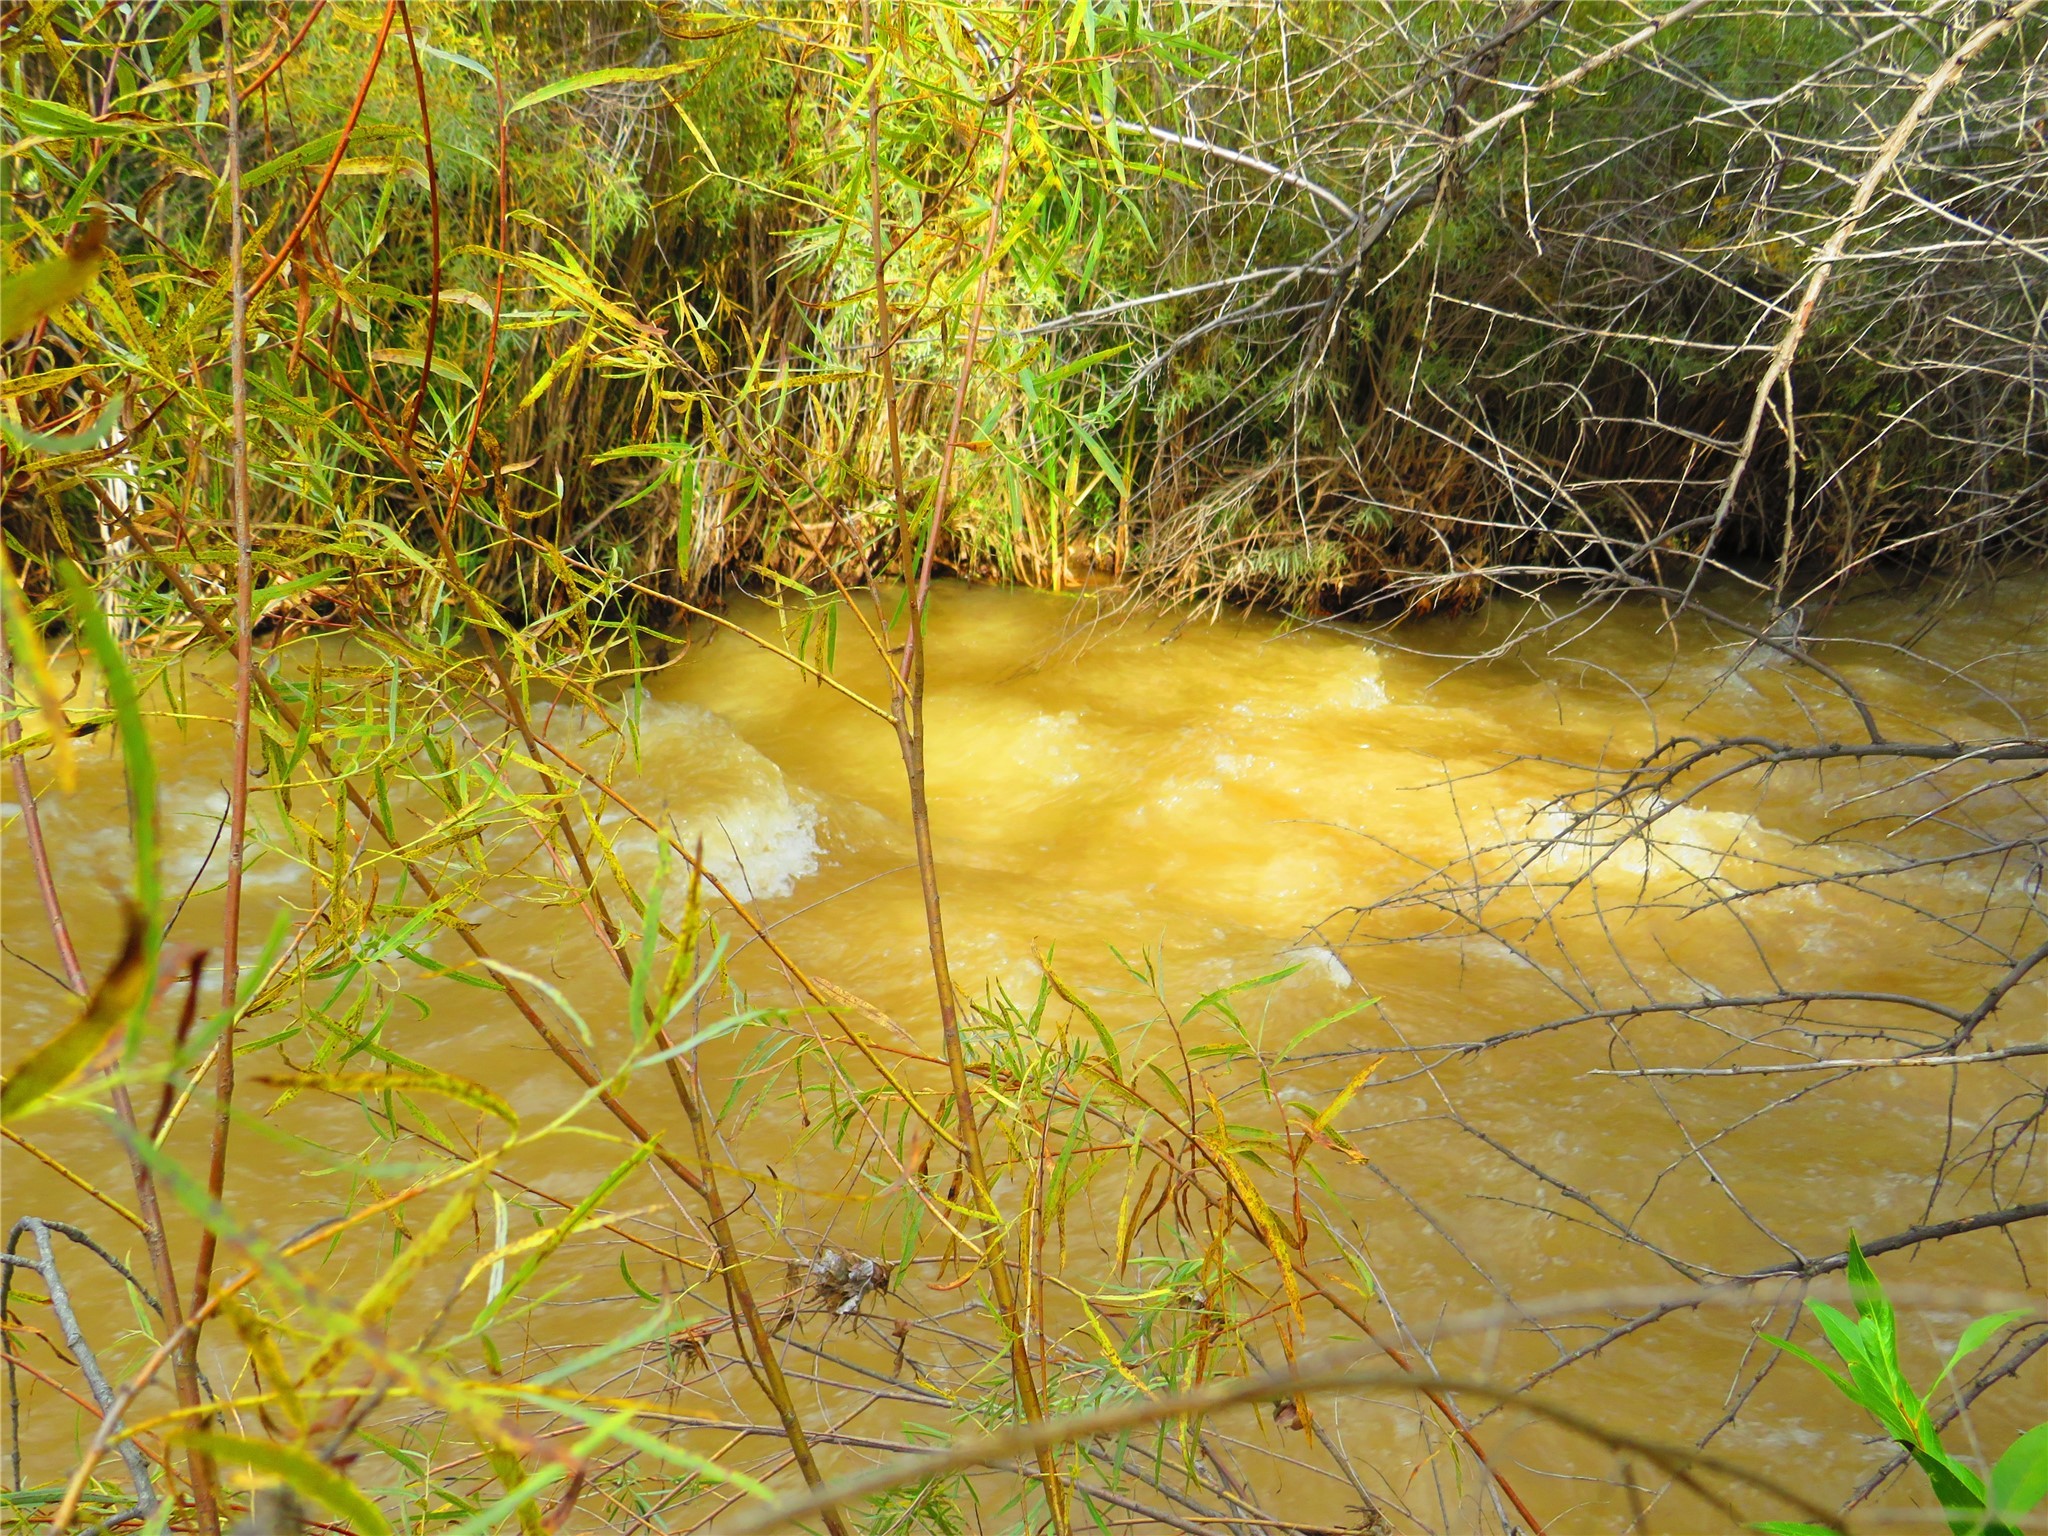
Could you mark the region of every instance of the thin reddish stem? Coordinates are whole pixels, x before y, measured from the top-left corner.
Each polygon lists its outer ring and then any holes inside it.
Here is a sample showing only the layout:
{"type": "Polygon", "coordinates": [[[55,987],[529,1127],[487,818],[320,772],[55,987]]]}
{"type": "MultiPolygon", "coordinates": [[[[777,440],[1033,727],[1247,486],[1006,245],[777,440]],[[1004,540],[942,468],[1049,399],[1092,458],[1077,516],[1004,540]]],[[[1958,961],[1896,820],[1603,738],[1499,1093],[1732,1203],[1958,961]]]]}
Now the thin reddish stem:
{"type": "Polygon", "coordinates": [[[245,302],[261,294],[296,248],[318,211],[343,159],[377,73],[390,31],[397,14],[398,0],[387,0],[385,11],[373,44],[372,53],[337,143],[309,202],[296,221],[276,255],[272,257],[254,282],[248,286],[245,302]]]}
{"type": "MultiPolygon", "coordinates": [[[[429,388],[437,338],[442,273],[440,196],[434,138],[423,69],[407,5],[399,0],[399,11],[412,69],[422,132],[424,159],[429,191],[429,242],[430,268],[428,300],[420,380],[403,426],[408,438],[415,428],[429,388]]],[[[488,375],[478,380],[478,416],[481,412],[482,398],[488,375]]]]}
{"type": "MultiPolygon", "coordinates": [[[[233,301],[230,337],[231,445],[230,501],[236,552],[234,607],[235,682],[226,875],[224,892],[220,998],[227,1020],[217,1048],[216,1102],[208,1180],[208,1192],[217,1205],[224,1191],[235,1074],[236,1010],[239,986],[239,944],[247,844],[253,656],[253,549],[248,490],[248,391],[246,366],[249,289],[244,263],[244,222],[241,195],[240,110],[236,92],[226,92],[230,265],[233,301]]],[[[200,1233],[193,1285],[193,1310],[203,1306],[210,1287],[217,1237],[210,1227],[200,1233]]],[[[220,0],[223,44],[230,76],[234,57],[232,0],[220,0]]]]}

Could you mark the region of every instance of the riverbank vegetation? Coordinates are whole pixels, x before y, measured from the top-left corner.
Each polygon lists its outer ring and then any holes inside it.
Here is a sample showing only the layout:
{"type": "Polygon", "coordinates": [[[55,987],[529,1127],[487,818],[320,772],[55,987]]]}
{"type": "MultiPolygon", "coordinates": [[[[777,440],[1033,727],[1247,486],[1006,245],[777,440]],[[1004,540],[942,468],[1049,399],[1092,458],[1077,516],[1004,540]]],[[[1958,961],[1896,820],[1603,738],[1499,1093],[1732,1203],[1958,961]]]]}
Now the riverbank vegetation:
{"type": "MultiPolygon", "coordinates": [[[[1565,1529],[1853,1518],[1781,1455],[1710,1442],[1740,1420],[1769,1365],[1738,1366],[1726,1417],[1687,1440],[1643,1432],[1629,1404],[1550,1396],[1560,1372],[1646,1347],[1656,1324],[1762,1306],[1790,1315],[1796,1290],[1846,1271],[1871,1294],[1844,1220],[1825,1251],[1675,1237],[1656,1191],[1616,1212],[1550,1168],[1492,1140],[1546,1200],[1644,1262],[1665,1289],[1621,1288],[1546,1314],[1389,1294],[1347,1203],[1377,1154],[1344,1132],[1368,1092],[1573,1030],[1611,1035],[1601,1071],[1660,1096],[1665,1076],[1802,1074],[1767,1110],[1806,1113],[1807,1083],[1948,1073],[1920,1220],[1860,1234],[1878,1263],[2003,1234],[2018,1265],[1927,1309],[1991,1311],[2025,1265],[2047,1092],[2016,1018],[2039,1011],[2047,926],[2037,780],[2047,705],[2036,624],[1979,664],[1922,645],[1924,630],[1857,626],[1878,585],[1925,584],[1930,625],[1954,596],[2039,562],[2045,511],[2040,263],[2048,252],[2038,4],[15,4],[4,11],[8,877],[48,963],[32,1039],[9,1033],[7,1155],[66,1193],[64,1215],[9,1205],[8,1398],[76,1414],[77,1444],[10,1423],[10,1516],[25,1526],[259,1531],[1565,1529]],[[1049,956],[1028,989],[948,964],[944,871],[928,804],[928,613],[941,578],[1103,591],[1104,604],[1261,605],[1316,624],[1474,611],[1504,616],[1466,661],[1565,647],[1601,614],[1635,603],[1668,619],[1670,641],[1767,662],[1800,734],[1705,724],[1577,764],[1577,786],[1311,935],[1339,965],[1356,947],[1455,940],[1542,974],[1559,1011],[1320,1056],[1258,1001],[1274,978],[1180,997],[1134,952],[1145,1012],[1111,1016],[1049,956]],[[807,964],[702,823],[636,794],[650,670],[710,633],[766,650],[894,744],[928,1004],[897,1018],[807,964]],[[1803,894],[1822,884],[1903,920],[1927,954],[1909,991],[1789,960],[1777,946],[1803,894]],[[451,1048],[429,1059],[402,1042],[416,1010],[515,1035],[556,1088],[517,1105],[451,1048]],[[1810,848],[1701,852],[1702,818],[1746,796],[1799,797],[1810,848]],[[64,880],[64,806],[93,804],[128,829],[121,897],[64,880]],[[1727,923],[1743,961],[1704,979],[1675,965],[1636,913],[1727,923]],[[498,949],[507,915],[545,908],[579,936],[544,975],[498,949]],[[183,753],[220,754],[218,802],[164,794],[183,753]],[[1907,673],[1968,697],[1931,727],[1887,685],[1907,673]],[[840,1214],[798,1243],[786,1213],[834,1190],[840,1214]],[[207,819],[208,841],[175,857],[166,817],[207,819]],[[1327,1394],[1364,1395],[1335,1433],[1327,1394]]],[[[2039,1382],[2040,1309],[1996,1311],[1963,1354],[1946,1406],[1920,1406],[1916,1460],[2001,1384],[2039,1382]]],[[[1712,1185],[1698,1112],[1657,1099],[1712,1185]]]]}
{"type": "MultiPolygon", "coordinates": [[[[481,592],[526,620],[622,580],[682,598],[762,568],[809,583],[892,569],[896,478],[921,519],[947,481],[940,568],[1045,586],[1115,572],[1163,593],[1318,603],[1471,600],[1488,574],[1690,587],[1704,571],[1761,569],[1786,604],[1897,563],[1956,575],[2039,549],[2042,491],[2029,293],[2043,231],[2036,19],[2025,4],[1938,12],[1536,5],[1182,12],[1084,5],[1019,21],[1002,8],[747,13],[631,5],[396,11],[243,12],[252,391],[279,573],[330,578],[276,601],[279,615],[419,603],[418,575],[356,521],[433,551],[439,522],[481,592]],[[951,384],[972,374],[955,432],[951,384]]],[[[107,260],[84,304],[18,352],[13,414],[22,430],[95,440],[13,489],[25,556],[81,556],[160,619],[177,605],[144,553],[178,539],[182,565],[226,566],[203,541],[225,514],[160,527],[158,501],[224,507],[201,437],[228,417],[225,159],[203,7],[137,24],[30,7],[12,28],[17,264],[108,220],[107,260]],[[148,523],[137,546],[105,492],[148,523]]]]}

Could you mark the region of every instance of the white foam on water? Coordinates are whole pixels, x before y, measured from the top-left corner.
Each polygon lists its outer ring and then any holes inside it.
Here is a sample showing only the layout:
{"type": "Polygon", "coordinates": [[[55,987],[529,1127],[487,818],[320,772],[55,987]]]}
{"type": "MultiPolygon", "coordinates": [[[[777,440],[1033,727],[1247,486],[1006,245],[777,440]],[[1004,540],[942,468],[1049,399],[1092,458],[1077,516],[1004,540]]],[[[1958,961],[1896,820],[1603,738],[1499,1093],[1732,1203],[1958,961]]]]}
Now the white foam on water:
{"type": "MultiPolygon", "coordinates": [[[[195,776],[171,775],[164,784],[160,798],[161,876],[166,886],[176,888],[225,881],[227,871],[229,794],[216,780],[195,776]]],[[[301,886],[309,874],[289,843],[277,837],[278,809],[268,796],[253,794],[243,877],[245,888],[281,891],[301,886]]]]}
{"type": "MultiPolygon", "coordinates": [[[[156,742],[159,878],[170,895],[217,887],[226,877],[228,845],[226,763],[211,750],[187,751],[173,738],[156,742]]],[[[135,855],[124,810],[117,804],[110,815],[104,803],[53,793],[42,802],[44,826],[53,861],[66,878],[112,887],[126,885],[135,855]]],[[[280,811],[259,782],[251,796],[244,887],[283,893],[302,887],[307,877],[288,836],[279,836],[280,811]]],[[[107,755],[89,758],[82,768],[95,775],[121,773],[117,759],[107,755]]]]}
{"type": "MultiPolygon", "coordinates": [[[[635,732],[617,734],[584,710],[558,711],[547,723],[551,737],[576,744],[579,760],[597,772],[611,755],[619,757],[612,786],[642,812],[662,823],[687,848],[701,843],[707,869],[737,894],[749,900],[784,898],[818,868],[820,814],[812,798],[792,792],[779,766],[741,738],[725,718],[689,703],[650,701],[641,705],[635,732]]],[[[603,815],[606,825],[617,829],[616,849],[634,875],[650,873],[660,858],[657,836],[614,806],[603,815]]]]}
{"type": "Polygon", "coordinates": [[[1215,779],[1205,778],[1200,782],[1213,787],[1221,787],[1219,782],[1265,784],[1287,784],[1288,774],[1286,766],[1269,756],[1240,752],[1217,753],[1212,761],[1215,779]]]}
{"type": "Polygon", "coordinates": [[[1064,788],[1082,780],[1082,766],[1077,760],[1083,758],[1092,750],[1093,744],[1088,738],[1080,715],[1069,710],[1054,714],[1038,714],[1027,740],[1040,759],[1040,772],[1050,784],[1064,788]]]}
{"type": "Polygon", "coordinates": [[[784,796],[779,804],[719,815],[715,820],[722,851],[708,835],[704,842],[706,863],[719,878],[749,900],[788,897],[799,882],[818,869],[817,813],[813,805],[784,796]]]}
{"type": "Polygon", "coordinates": [[[1319,649],[1308,655],[1295,655],[1279,671],[1261,678],[1264,686],[1227,704],[1228,714],[1253,720],[1295,720],[1384,708],[1389,702],[1378,652],[1366,649],[1341,652],[1319,649]]]}
{"type": "Polygon", "coordinates": [[[1006,818],[1029,815],[1058,801],[1087,778],[1098,748],[1083,714],[1076,710],[1047,710],[1024,706],[994,690],[978,689],[965,696],[935,699],[929,718],[934,755],[930,767],[934,795],[977,804],[984,817],[1006,818]]]}
{"type": "Polygon", "coordinates": [[[1683,878],[1710,880],[1720,877],[1730,860],[1758,856],[1759,823],[1752,815],[1653,801],[1633,813],[1606,813],[1583,819],[1546,802],[1527,802],[1504,813],[1502,821],[1511,826],[1520,817],[1519,837],[1545,844],[1529,873],[1554,876],[1624,876],[1632,879],[1683,878]]]}
{"type": "Polygon", "coordinates": [[[1316,977],[1338,987],[1349,987],[1356,984],[1356,979],[1338,955],[1329,948],[1321,946],[1298,946],[1281,951],[1278,957],[1284,963],[1301,965],[1301,974],[1316,977]]]}

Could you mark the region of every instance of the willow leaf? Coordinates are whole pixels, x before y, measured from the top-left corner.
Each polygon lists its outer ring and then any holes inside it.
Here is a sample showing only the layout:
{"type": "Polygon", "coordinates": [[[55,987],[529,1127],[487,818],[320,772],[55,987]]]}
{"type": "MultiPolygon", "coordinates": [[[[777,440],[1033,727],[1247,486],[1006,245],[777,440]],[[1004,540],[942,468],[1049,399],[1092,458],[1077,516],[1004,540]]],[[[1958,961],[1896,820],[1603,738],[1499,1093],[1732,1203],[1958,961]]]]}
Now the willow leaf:
{"type": "Polygon", "coordinates": [[[374,1504],[344,1476],[295,1448],[223,1433],[192,1432],[180,1437],[182,1444],[220,1460],[240,1462],[281,1478],[297,1493],[335,1513],[353,1527],[358,1536],[392,1536],[391,1526],[374,1504]]]}
{"type": "Polygon", "coordinates": [[[85,1068],[142,1000],[148,979],[144,925],[132,905],[128,910],[122,949],[76,1018],[38,1048],[0,1088],[0,1124],[16,1120],[38,1102],[62,1088],[85,1068]]]}
{"type": "Polygon", "coordinates": [[[0,277],[0,327],[6,340],[26,332],[82,294],[104,258],[107,224],[104,215],[94,218],[60,255],[0,277]]]}
{"type": "Polygon", "coordinates": [[[520,97],[508,110],[508,116],[572,93],[612,84],[653,82],[678,76],[700,67],[694,60],[659,66],[606,68],[581,74],[539,88],[520,97]]]}
{"type": "Polygon", "coordinates": [[[478,1083],[456,1076],[423,1068],[411,1071],[343,1073],[271,1073],[258,1079],[266,1086],[298,1090],[313,1089],[345,1097],[387,1092],[425,1092],[448,1098],[489,1114],[510,1125],[517,1126],[517,1114],[503,1099],[478,1083]]]}

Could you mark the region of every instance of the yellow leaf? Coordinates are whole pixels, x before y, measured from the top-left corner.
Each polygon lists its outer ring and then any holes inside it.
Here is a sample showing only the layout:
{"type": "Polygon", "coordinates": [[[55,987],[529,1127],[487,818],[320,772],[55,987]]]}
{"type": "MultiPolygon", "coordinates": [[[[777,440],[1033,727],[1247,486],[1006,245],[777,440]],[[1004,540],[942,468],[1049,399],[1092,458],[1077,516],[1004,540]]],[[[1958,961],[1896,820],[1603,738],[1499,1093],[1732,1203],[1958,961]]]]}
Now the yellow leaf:
{"type": "Polygon", "coordinates": [[[661,1206],[647,1206],[610,1214],[593,1214],[540,1229],[488,1252],[475,1261],[465,1276],[461,1288],[465,1289],[492,1268],[505,1260],[545,1246],[551,1250],[569,1237],[588,1230],[609,1227],[621,1222],[661,1211],[661,1206]]]}
{"type": "MultiPolygon", "coordinates": [[[[1297,1328],[1305,1329],[1302,1304],[1293,1266],[1286,1252],[1284,1241],[1268,1204],[1225,1144],[1218,1138],[1203,1135],[1200,1139],[1252,1218],[1274,1259],[1289,1300],[1290,1311],[1297,1328]]],[[[1219,1125],[1224,1119],[1220,1104],[1211,1093],[1209,1101],[1219,1125]]],[[[1291,1359],[1293,1345],[1282,1335],[1291,1359]]]]}
{"type": "Polygon", "coordinates": [[[1100,1317],[1085,1297],[1079,1297],[1090,1327],[1105,1360],[1121,1378],[1143,1395],[1150,1395],[1150,1387],[1127,1367],[1100,1317]]]}
{"type": "Polygon", "coordinates": [[[33,1053],[0,1089],[0,1122],[13,1122],[40,1100],[63,1087],[82,1071],[144,998],[148,980],[143,925],[138,911],[129,907],[122,950],[77,1017],[33,1053]]]}
{"type": "Polygon", "coordinates": [[[221,1433],[192,1432],[180,1437],[180,1442],[219,1460],[242,1462],[284,1479],[298,1494],[329,1509],[353,1527],[358,1536],[392,1536],[391,1527],[379,1510],[344,1475],[317,1461],[300,1449],[221,1433]]]}
{"type": "MultiPolygon", "coordinates": [[[[45,727],[38,735],[49,744],[58,790],[68,795],[75,786],[75,760],[70,746],[75,727],[66,714],[42,642],[40,628],[30,619],[4,547],[0,547],[0,605],[4,605],[4,621],[16,660],[17,676],[26,676],[45,727]]],[[[7,755],[26,747],[30,738],[25,735],[7,755]]]]}
{"type": "Polygon", "coordinates": [[[580,361],[590,345],[590,333],[586,332],[579,340],[554,360],[515,406],[515,413],[525,410],[539,400],[562,374],[580,361]]]}
{"type": "MultiPolygon", "coordinates": [[[[485,1457],[493,1472],[508,1494],[519,1488],[525,1480],[524,1470],[517,1452],[504,1446],[493,1445],[486,1448],[485,1457]]],[[[527,1497],[518,1504],[517,1514],[522,1536],[542,1536],[545,1529],[533,1499],[527,1497]]]]}
{"type": "Polygon", "coordinates": [[[7,275],[0,282],[0,329],[7,340],[28,330],[82,294],[104,258],[107,223],[104,216],[96,216],[68,245],[61,255],[7,275]]]}
{"type": "Polygon", "coordinates": [[[0,400],[56,388],[95,371],[99,364],[85,363],[26,375],[0,382],[0,400]]]}
{"type": "Polygon", "coordinates": [[[439,303],[445,305],[464,305],[490,319],[495,312],[492,300],[472,290],[457,288],[445,288],[440,290],[437,296],[439,303]]]}
{"type": "Polygon", "coordinates": [[[1344,1108],[1385,1058],[1381,1057],[1373,1060],[1355,1074],[1343,1090],[1314,1118],[1312,1125],[1315,1132],[1319,1134],[1326,1131],[1330,1123],[1344,1108]]]}
{"type": "Polygon", "coordinates": [[[444,1248],[470,1214],[481,1178],[495,1162],[495,1153],[473,1164],[474,1177],[446,1201],[426,1228],[375,1280],[349,1313],[335,1315],[330,1332],[332,1338],[306,1370],[306,1380],[318,1379],[334,1369],[352,1346],[360,1346],[432,1258],[444,1248]]]}
{"type": "Polygon", "coordinates": [[[650,83],[668,79],[702,67],[698,60],[685,61],[649,67],[614,67],[581,74],[543,86],[520,97],[506,112],[509,116],[564,95],[606,85],[625,83],[650,83]]]}
{"type": "Polygon", "coordinates": [[[303,1433],[307,1422],[303,1407],[295,1391],[290,1372],[266,1322],[241,1301],[232,1297],[224,1304],[229,1318],[261,1374],[264,1383],[276,1397],[295,1430],[303,1433]]]}
{"type": "Polygon", "coordinates": [[[488,1113],[512,1126],[517,1124],[517,1115],[503,1099],[477,1083],[447,1074],[420,1070],[412,1071],[343,1073],[282,1073],[262,1075],[258,1080],[265,1085],[295,1090],[311,1089],[348,1097],[388,1091],[434,1093],[488,1113]]]}

